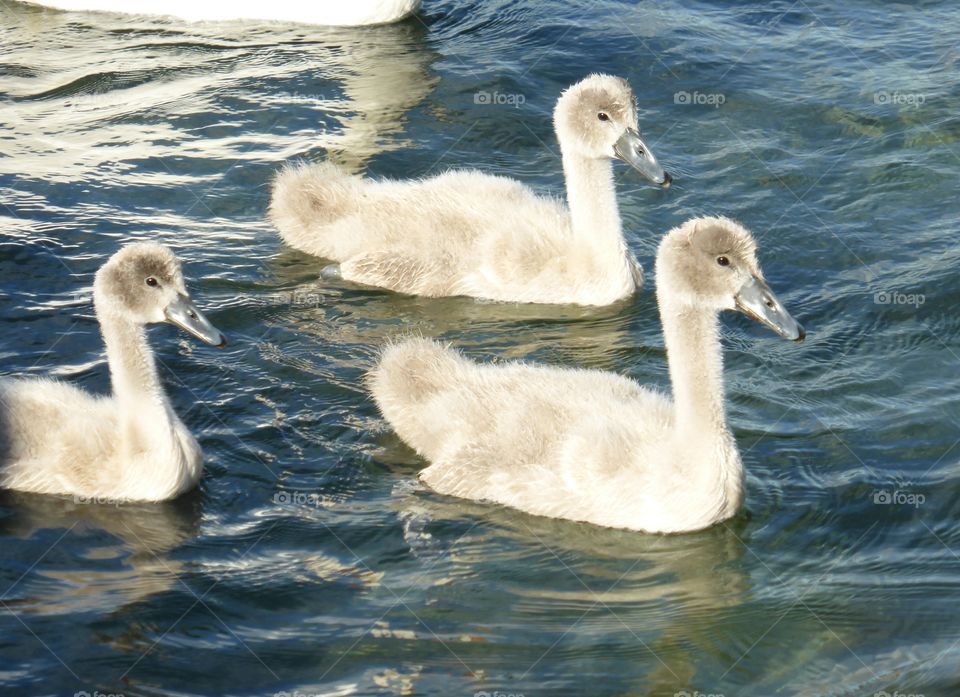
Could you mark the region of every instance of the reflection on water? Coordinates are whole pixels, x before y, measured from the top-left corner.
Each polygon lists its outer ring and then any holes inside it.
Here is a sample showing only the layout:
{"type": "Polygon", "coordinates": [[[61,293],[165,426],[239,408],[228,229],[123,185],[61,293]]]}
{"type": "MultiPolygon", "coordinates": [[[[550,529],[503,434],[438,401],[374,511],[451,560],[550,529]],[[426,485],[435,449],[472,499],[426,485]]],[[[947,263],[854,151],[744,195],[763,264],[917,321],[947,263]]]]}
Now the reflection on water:
{"type": "MultiPolygon", "coordinates": [[[[558,640],[567,639],[589,654],[591,661],[607,662],[611,657],[597,652],[595,641],[603,645],[617,636],[619,658],[636,657],[647,669],[631,671],[633,685],[642,694],[673,694],[679,686],[694,685],[705,667],[717,665],[721,673],[751,651],[759,636],[756,616],[741,617],[744,607],[764,603],[769,592],[793,594],[778,578],[752,579],[745,561],[756,556],[746,537],[747,523],[743,515],[716,528],[692,535],[647,536],[527,515],[505,508],[438,497],[415,485],[395,489],[396,505],[410,548],[427,564],[443,563],[445,574],[438,583],[467,584],[481,595],[472,602],[468,594],[459,601],[479,615],[487,605],[501,606],[509,624],[486,630],[495,638],[533,628],[558,640]],[[480,521],[450,547],[439,544],[429,531],[436,520],[465,518],[480,521]]],[[[858,640],[854,632],[821,628],[806,646],[793,642],[789,652],[780,651],[766,669],[763,681],[753,680],[761,690],[752,694],[773,694],[775,689],[796,679],[797,673],[815,675],[843,656],[846,643],[858,640]]],[[[798,613],[780,617],[778,637],[811,630],[810,618],[798,613]]],[[[790,604],[802,604],[804,598],[797,593],[790,604]]]]}
{"type": "Polygon", "coordinates": [[[219,174],[217,162],[228,168],[240,161],[283,161],[318,147],[353,171],[360,171],[372,155],[412,145],[402,134],[407,112],[421,103],[439,80],[429,69],[436,56],[425,44],[426,27],[416,21],[366,28],[342,28],[271,25],[269,30],[251,23],[177,24],[174,20],[48,12],[20,5],[5,10],[6,32],[15,32],[19,40],[18,62],[0,74],[0,88],[14,103],[0,112],[6,131],[4,153],[13,159],[0,158],[0,173],[28,172],[49,181],[73,181],[94,177],[104,185],[114,184],[171,187],[214,183],[219,174]],[[97,25],[81,26],[81,31],[113,33],[118,39],[118,52],[92,56],[74,42],[78,18],[97,25]],[[248,124],[266,128],[266,133],[239,137],[228,127],[248,124]],[[137,161],[168,162],[159,172],[131,172],[137,161]],[[293,91],[260,93],[265,83],[282,83],[293,91]],[[187,162],[207,163],[195,169],[177,165],[187,162]],[[283,132],[273,126],[284,120],[283,132]]]}
{"type": "Polygon", "coordinates": [[[195,538],[199,531],[202,509],[199,493],[194,492],[175,501],[162,504],[104,504],[77,502],[70,498],[51,497],[15,492],[0,492],[0,503],[9,513],[0,523],[0,535],[17,540],[29,540],[41,531],[58,531],[74,540],[74,549],[85,562],[81,567],[69,559],[62,559],[54,566],[44,568],[27,583],[17,584],[7,590],[3,602],[28,614],[109,613],[120,607],[137,604],[153,595],[171,590],[184,572],[183,562],[171,557],[171,552],[195,538]]]}
{"type": "MultiPolygon", "coordinates": [[[[418,22],[378,27],[376,36],[365,35],[351,42],[343,42],[332,63],[332,73],[341,84],[344,99],[339,109],[342,113],[340,128],[335,132],[319,134],[317,145],[326,149],[329,158],[353,172],[361,171],[373,155],[413,146],[412,142],[402,134],[407,112],[420,104],[440,79],[430,71],[430,65],[438,57],[424,44],[426,31],[418,22]]],[[[315,105],[320,111],[337,113],[338,109],[315,105]]]]}

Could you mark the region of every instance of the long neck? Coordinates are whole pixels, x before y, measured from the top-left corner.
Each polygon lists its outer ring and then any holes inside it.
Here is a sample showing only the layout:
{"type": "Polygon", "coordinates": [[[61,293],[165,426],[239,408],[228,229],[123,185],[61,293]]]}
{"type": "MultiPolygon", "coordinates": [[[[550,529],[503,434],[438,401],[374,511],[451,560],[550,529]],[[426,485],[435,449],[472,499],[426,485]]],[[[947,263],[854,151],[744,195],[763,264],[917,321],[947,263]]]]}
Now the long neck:
{"type": "Polygon", "coordinates": [[[611,161],[607,159],[589,158],[563,151],[563,162],[573,233],[578,243],[590,247],[600,254],[614,255],[623,259],[626,248],[617,202],[611,161]]]}
{"type": "Polygon", "coordinates": [[[745,484],[744,468],[734,439],[727,426],[722,373],[722,355],[718,332],[718,320],[715,312],[700,310],[666,300],[657,292],[663,326],[673,393],[675,416],[675,441],[696,468],[689,471],[690,485],[695,489],[699,486],[723,495],[714,501],[714,508],[701,511],[704,520],[719,520],[733,515],[743,503],[745,484]]]}
{"type": "Polygon", "coordinates": [[[725,438],[728,433],[725,408],[722,369],[722,356],[715,311],[693,308],[658,297],[667,352],[675,409],[676,427],[681,434],[699,438],[706,437],[725,438]]]}
{"type": "Polygon", "coordinates": [[[97,313],[106,347],[114,396],[118,403],[122,429],[129,447],[134,450],[152,446],[157,437],[166,439],[170,437],[174,415],[158,377],[154,357],[146,339],[144,328],[135,324],[111,311],[98,308],[97,313]]]}

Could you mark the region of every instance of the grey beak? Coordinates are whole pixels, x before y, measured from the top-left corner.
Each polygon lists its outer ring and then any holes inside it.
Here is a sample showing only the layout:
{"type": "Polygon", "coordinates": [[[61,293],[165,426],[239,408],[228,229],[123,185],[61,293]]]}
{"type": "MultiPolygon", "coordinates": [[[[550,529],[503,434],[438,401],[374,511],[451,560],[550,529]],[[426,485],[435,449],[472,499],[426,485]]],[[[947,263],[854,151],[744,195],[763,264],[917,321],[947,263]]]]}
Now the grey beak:
{"type": "Polygon", "coordinates": [[[628,164],[650,181],[664,188],[669,187],[672,178],[659,164],[651,151],[641,138],[639,132],[635,129],[628,127],[614,145],[614,155],[628,164]]]}
{"type": "Polygon", "coordinates": [[[806,336],[803,328],[786,310],[763,279],[752,276],[741,288],[735,297],[736,309],[771,329],[784,338],[801,343],[806,336]]]}
{"type": "Polygon", "coordinates": [[[167,320],[207,344],[221,348],[226,345],[226,340],[222,333],[208,321],[189,297],[183,294],[179,294],[165,309],[164,314],[167,320]]]}

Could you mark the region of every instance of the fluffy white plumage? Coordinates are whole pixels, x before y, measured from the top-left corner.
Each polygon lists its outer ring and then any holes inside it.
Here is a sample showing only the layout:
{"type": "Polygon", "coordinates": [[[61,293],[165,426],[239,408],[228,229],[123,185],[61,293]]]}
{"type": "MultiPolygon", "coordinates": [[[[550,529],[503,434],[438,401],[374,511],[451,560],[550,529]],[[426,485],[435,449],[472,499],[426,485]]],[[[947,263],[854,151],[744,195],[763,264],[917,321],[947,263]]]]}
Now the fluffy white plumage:
{"type": "Polygon", "coordinates": [[[98,499],[155,501],[174,497],[195,486],[202,471],[202,454],[198,443],[174,412],[158,378],[153,355],[146,340],[144,324],[169,320],[209,343],[222,346],[225,340],[189,300],[178,260],[165,246],[140,242],[121,249],[98,271],[94,285],[94,303],[106,345],[114,393],[109,396],[93,396],[71,385],[47,379],[0,379],[0,486],[25,491],[98,499]]]}
{"type": "Polygon", "coordinates": [[[383,415],[400,436],[431,463],[421,473],[422,481],[440,493],[504,504],[533,514],[651,532],[681,532],[701,529],[734,515],[743,502],[744,475],[740,455],[726,422],[717,313],[753,302],[744,289],[764,288],[761,302],[768,314],[755,317],[789,338],[801,340],[804,334],[764,284],[749,231],[725,218],[697,219],[671,231],[660,245],[657,263],[658,295],[673,388],[672,398],[624,377],[595,370],[568,369],[520,363],[482,366],[431,340],[413,339],[388,347],[370,377],[370,389],[383,415]]]}
{"type": "Polygon", "coordinates": [[[338,273],[343,279],[406,293],[430,296],[464,295],[503,301],[595,305],[605,305],[629,296],[643,283],[640,268],[623,237],[610,158],[623,158],[654,182],[667,187],[671,181],[638,135],[635,97],[625,79],[593,74],[565,91],[558,101],[553,119],[563,155],[569,206],[552,198],[539,196],[518,181],[471,170],[454,171],[423,180],[376,181],[348,174],[332,163],[291,165],[280,172],[275,180],[269,214],[281,237],[293,248],[339,263],[338,273]]]}

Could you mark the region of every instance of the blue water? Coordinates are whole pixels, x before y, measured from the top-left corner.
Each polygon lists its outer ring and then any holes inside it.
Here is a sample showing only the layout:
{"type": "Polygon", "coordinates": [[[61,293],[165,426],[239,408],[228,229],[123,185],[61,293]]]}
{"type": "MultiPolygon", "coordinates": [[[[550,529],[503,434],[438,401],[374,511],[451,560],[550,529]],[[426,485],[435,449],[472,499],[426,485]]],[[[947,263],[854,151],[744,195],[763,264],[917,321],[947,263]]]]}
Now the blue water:
{"type": "Polygon", "coordinates": [[[0,351],[4,375],[52,374],[96,392],[109,390],[108,372],[89,296],[94,272],[122,243],[146,238],[170,244],[184,260],[194,297],[232,341],[224,352],[202,346],[167,325],[149,330],[172,401],[207,453],[200,489],[171,504],[107,506],[8,492],[0,494],[0,683],[4,695],[277,695],[685,695],[960,695],[960,325],[956,202],[960,160],[960,6],[945,1],[902,6],[873,0],[785,2],[426,0],[420,16],[397,26],[351,30],[241,23],[192,25],[170,19],[46,11],[16,2],[0,3],[0,351]],[[479,359],[514,358],[606,369],[665,387],[668,375],[651,287],[628,302],[604,309],[551,308],[415,298],[319,281],[317,261],[284,247],[265,219],[270,177],[286,160],[329,158],[376,176],[412,178],[459,166],[498,171],[558,195],[563,185],[549,114],[560,90],[595,69],[628,77],[638,94],[644,135],[677,182],[658,191],[618,164],[618,188],[629,241],[650,276],[661,233],[694,214],[731,214],[755,231],[769,284],[808,331],[806,344],[793,345],[737,315],[723,318],[729,415],[749,473],[746,507],[739,517],[701,533],[664,538],[554,521],[432,494],[415,480],[422,463],[384,424],[361,383],[378,347],[409,332],[444,338],[479,359]]]}

